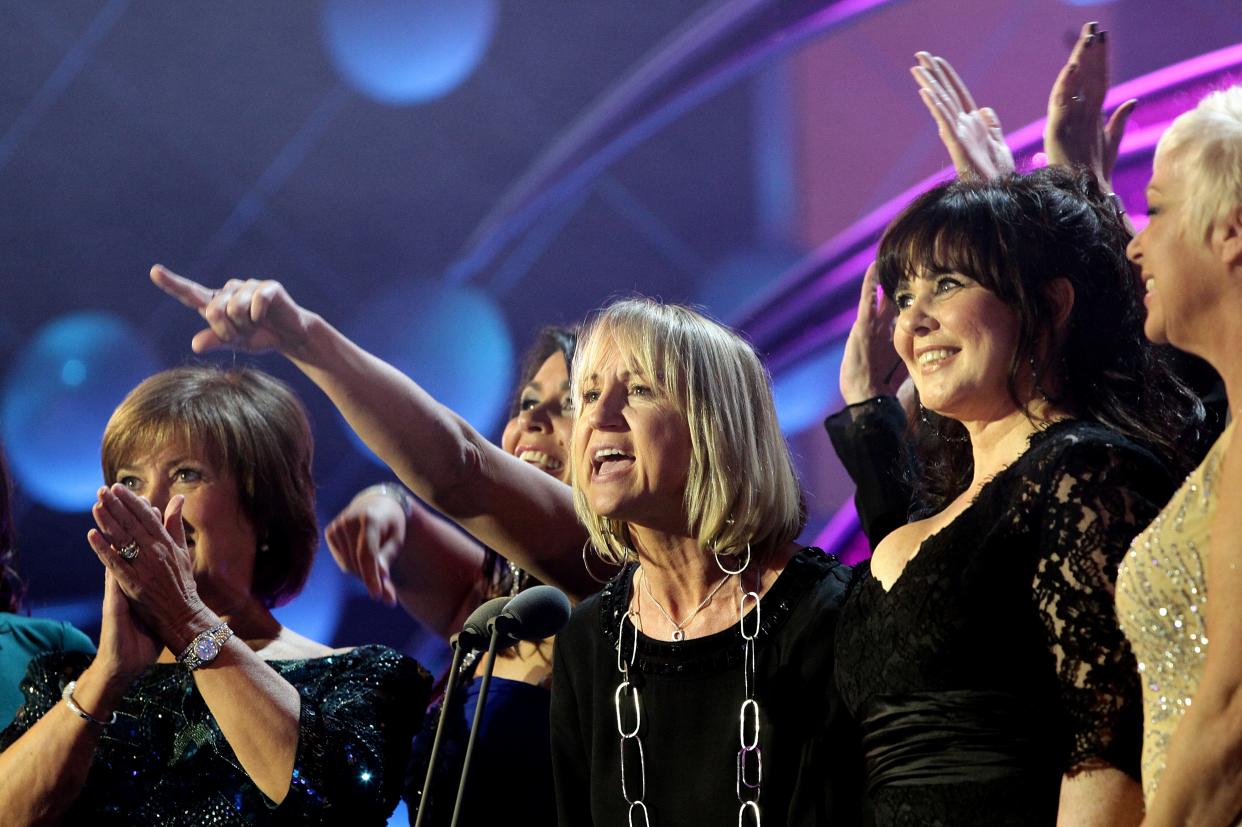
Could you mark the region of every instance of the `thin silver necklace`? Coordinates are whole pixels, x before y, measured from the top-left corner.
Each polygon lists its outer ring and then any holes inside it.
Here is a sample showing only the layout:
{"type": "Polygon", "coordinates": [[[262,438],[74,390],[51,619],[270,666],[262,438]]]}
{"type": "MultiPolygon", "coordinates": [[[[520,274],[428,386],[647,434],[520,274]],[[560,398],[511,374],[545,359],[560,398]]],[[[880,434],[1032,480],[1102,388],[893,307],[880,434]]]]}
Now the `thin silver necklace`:
{"type": "Polygon", "coordinates": [[[642,578],[643,589],[654,605],[673,628],[672,640],[679,642],[685,639],[685,629],[712,600],[733,574],[726,574],[710,591],[703,601],[682,621],[677,621],[654,596],[649,585],[649,578],[645,575],[645,570],[640,565],[639,574],[642,578]]]}

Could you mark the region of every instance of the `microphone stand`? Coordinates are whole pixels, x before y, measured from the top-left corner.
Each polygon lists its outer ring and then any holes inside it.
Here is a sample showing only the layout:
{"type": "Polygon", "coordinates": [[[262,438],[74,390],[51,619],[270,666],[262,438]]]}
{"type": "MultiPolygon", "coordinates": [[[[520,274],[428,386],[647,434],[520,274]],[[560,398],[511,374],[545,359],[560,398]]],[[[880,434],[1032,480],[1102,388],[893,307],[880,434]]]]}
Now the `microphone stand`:
{"type": "Polygon", "coordinates": [[[501,635],[500,624],[493,621],[491,625],[491,636],[471,729],[467,744],[456,800],[451,820],[450,827],[457,827],[466,788],[474,748],[479,729],[498,649],[498,642],[501,635]]]}
{"type": "MultiPolygon", "coordinates": [[[[458,674],[465,650],[459,643],[459,635],[454,635],[451,640],[453,655],[440,708],[440,716],[437,725],[429,758],[428,765],[422,788],[415,827],[422,827],[429,806],[432,793],[432,781],[441,744],[447,716],[449,713],[453,690],[457,682],[458,674]]],[[[495,635],[491,645],[495,645],[495,635]]]]}

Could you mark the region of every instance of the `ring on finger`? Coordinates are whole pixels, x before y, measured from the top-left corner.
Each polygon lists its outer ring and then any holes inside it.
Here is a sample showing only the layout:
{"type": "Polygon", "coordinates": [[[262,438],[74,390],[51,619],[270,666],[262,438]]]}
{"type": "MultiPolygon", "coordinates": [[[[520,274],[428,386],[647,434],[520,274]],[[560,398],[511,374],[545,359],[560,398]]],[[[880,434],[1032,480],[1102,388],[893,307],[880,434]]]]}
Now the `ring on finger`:
{"type": "Polygon", "coordinates": [[[119,556],[130,562],[138,556],[140,548],[137,541],[131,541],[116,550],[119,556]]]}

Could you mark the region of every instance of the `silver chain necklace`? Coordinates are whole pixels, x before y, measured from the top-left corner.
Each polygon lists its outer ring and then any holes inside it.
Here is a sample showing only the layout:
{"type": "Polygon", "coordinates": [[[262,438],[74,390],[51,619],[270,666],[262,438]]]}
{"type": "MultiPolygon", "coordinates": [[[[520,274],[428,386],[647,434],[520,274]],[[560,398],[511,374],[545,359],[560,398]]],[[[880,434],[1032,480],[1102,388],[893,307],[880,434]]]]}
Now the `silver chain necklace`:
{"type": "Polygon", "coordinates": [[[655,597],[649,586],[649,579],[645,574],[645,570],[640,566],[635,576],[642,575],[642,583],[644,590],[654,605],[673,628],[672,641],[679,642],[685,639],[685,629],[710,602],[725,584],[733,575],[727,574],[712,588],[706,597],[683,621],[679,622],[671,615],[655,597]]]}
{"type": "MultiPolygon", "coordinates": [[[[760,708],[754,696],[756,680],[756,661],[755,642],[761,626],[761,597],[757,590],[761,585],[761,573],[756,578],[756,590],[746,591],[741,577],[749,565],[751,557],[748,543],[745,562],[736,571],[725,568],[718,555],[714,554],[717,564],[726,576],[715,588],[709,598],[732,576],[738,576],[739,598],[739,627],[743,642],[743,696],[739,713],[739,749],[736,762],[735,786],[738,804],[738,824],[761,827],[760,799],[762,776],[762,752],[760,744],[760,708]],[[748,627],[746,616],[749,608],[753,608],[753,622],[748,627]]],[[[637,686],[630,679],[629,669],[637,661],[638,627],[633,623],[628,624],[631,634],[626,634],[628,612],[623,612],[620,618],[616,648],[617,667],[621,680],[614,694],[615,718],[620,739],[621,793],[628,806],[627,827],[651,827],[645,802],[645,756],[641,737],[641,702],[637,686]],[[636,763],[638,770],[636,779],[626,773],[627,764],[636,763]]],[[[678,632],[682,630],[652,597],[653,601],[678,632]]],[[[708,601],[704,601],[685,623],[690,621],[708,601]]]]}

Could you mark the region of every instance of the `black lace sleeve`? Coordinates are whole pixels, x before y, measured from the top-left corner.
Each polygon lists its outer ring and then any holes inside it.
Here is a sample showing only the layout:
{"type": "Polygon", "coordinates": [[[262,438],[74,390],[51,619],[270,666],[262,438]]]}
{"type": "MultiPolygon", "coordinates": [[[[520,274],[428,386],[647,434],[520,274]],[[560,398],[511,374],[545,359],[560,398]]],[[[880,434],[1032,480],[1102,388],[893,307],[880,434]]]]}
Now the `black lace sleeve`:
{"type": "Polygon", "coordinates": [[[1072,741],[1063,771],[1070,772],[1113,765],[1138,779],[1142,732],[1141,696],[1135,659],[1116,619],[1113,597],[1118,565],[1134,537],[1155,517],[1172,487],[1167,473],[1151,455],[1135,447],[1084,440],[1061,451],[1041,480],[1042,518],[1040,538],[1041,555],[1033,585],[1051,651],[1055,658],[1062,705],[1068,715],[1072,741]]]}
{"type": "Polygon", "coordinates": [[[836,454],[856,487],[855,503],[862,529],[873,550],[888,533],[909,521],[912,492],[903,472],[906,457],[904,449],[905,415],[896,397],[881,396],[847,407],[826,419],[824,424],[836,454]]]}

